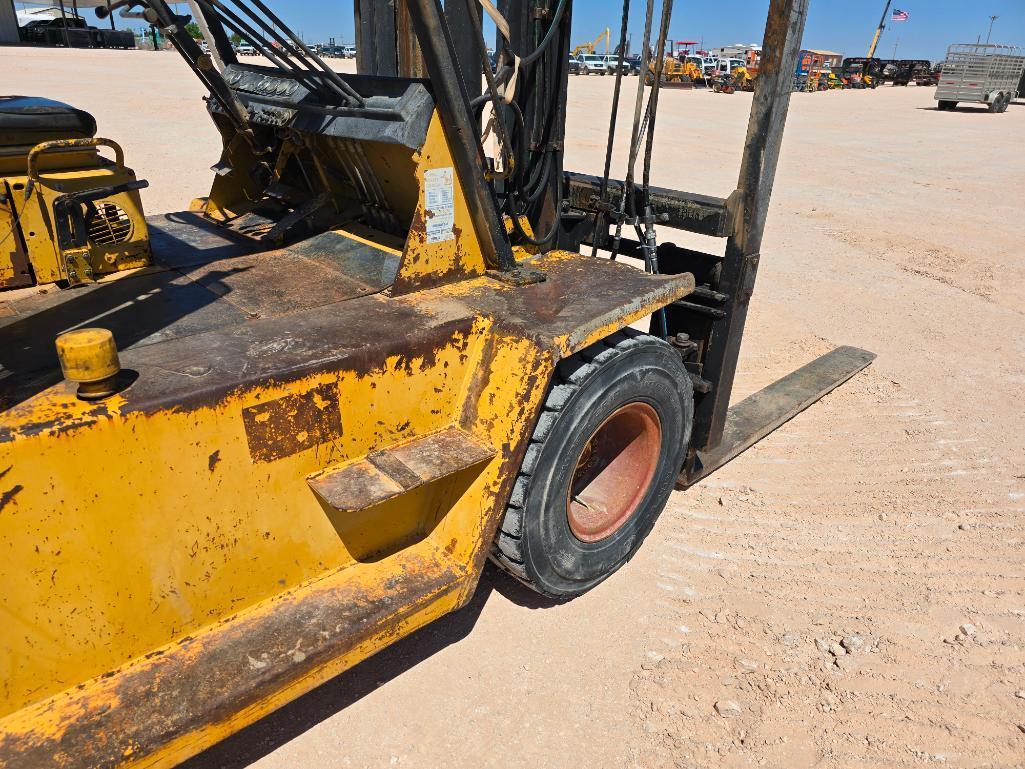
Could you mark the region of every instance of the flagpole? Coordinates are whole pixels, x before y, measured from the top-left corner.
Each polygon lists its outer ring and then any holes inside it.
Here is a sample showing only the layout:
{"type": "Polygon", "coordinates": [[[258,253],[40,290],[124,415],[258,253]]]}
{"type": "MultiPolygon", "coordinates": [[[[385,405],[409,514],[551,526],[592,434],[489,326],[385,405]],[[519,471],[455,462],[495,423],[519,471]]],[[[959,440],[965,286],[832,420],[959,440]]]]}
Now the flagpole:
{"type": "Polygon", "coordinates": [[[894,46],[892,57],[894,59],[896,59],[896,54],[900,39],[899,37],[899,33],[898,33],[894,46]]]}

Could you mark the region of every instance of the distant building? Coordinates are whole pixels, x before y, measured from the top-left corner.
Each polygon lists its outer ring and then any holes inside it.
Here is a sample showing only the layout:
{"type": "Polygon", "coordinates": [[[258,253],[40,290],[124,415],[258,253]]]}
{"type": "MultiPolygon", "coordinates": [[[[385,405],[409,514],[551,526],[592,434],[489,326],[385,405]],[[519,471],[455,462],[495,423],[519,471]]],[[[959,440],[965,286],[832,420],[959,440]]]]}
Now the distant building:
{"type": "Polygon", "coordinates": [[[809,49],[801,53],[807,53],[812,55],[811,65],[812,69],[822,69],[826,67],[832,70],[836,70],[840,69],[843,58],[843,54],[830,51],[809,49]]]}
{"type": "Polygon", "coordinates": [[[737,43],[733,44],[711,49],[709,55],[721,58],[738,58],[745,59],[748,52],[754,52],[760,54],[761,50],[761,46],[757,44],[747,44],[737,43]]]}

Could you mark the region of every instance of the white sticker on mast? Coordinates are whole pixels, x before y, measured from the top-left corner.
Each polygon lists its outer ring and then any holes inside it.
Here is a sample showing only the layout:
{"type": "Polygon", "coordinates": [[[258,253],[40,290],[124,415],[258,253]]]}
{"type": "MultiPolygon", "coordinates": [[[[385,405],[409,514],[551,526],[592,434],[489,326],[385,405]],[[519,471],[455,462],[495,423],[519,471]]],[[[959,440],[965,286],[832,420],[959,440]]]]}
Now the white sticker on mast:
{"type": "Polygon", "coordinates": [[[426,243],[433,243],[454,240],[454,168],[426,169],[424,189],[426,228],[426,243]]]}

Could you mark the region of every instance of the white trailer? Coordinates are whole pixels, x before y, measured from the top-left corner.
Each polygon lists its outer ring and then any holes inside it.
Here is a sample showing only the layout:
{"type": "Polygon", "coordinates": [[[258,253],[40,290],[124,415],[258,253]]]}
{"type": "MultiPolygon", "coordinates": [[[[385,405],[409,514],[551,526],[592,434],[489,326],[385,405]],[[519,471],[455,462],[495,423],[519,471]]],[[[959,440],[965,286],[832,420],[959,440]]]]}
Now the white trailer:
{"type": "Polygon", "coordinates": [[[988,105],[990,112],[997,113],[1004,112],[1011,101],[1018,96],[1019,82],[1025,69],[1025,58],[1018,47],[992,44],[956,44],[950,46],[942,66],[938,85],[934,96],[940,110],[953,110],[959,102],[981,103],[988,105]]]}

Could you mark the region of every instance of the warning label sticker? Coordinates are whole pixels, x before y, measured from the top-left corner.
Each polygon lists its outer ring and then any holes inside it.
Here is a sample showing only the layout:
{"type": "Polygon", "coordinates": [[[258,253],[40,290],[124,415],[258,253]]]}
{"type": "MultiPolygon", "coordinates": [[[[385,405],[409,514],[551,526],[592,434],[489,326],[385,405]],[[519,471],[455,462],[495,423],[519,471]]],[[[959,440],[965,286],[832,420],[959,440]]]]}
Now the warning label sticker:
{"type": "Polygon", "coordinates": [[[453,168],[430,169],[425,172],[425,183],[424,187],[426,227],[426,243],[435,243],[454,239],[454,185],[453,168]]]}

